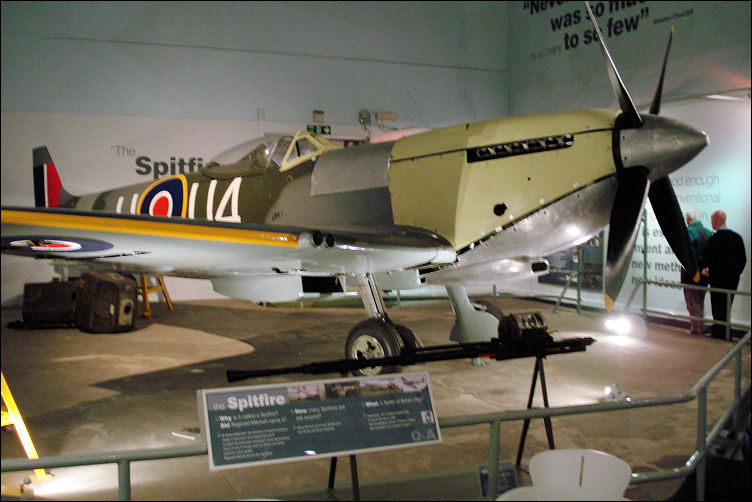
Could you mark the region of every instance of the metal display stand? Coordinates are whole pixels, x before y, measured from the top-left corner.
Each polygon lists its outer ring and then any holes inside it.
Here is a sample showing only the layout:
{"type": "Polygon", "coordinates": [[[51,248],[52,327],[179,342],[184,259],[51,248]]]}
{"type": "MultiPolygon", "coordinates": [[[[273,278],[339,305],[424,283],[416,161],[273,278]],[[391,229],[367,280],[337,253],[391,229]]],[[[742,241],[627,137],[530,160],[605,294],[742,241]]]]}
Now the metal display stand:
{"type": "MultiPolygon", "coordinates": [[[[349,455],[350,462],[351,478],[353,494],[353,501],[360,501],[359,481],[358,476],[356,455],[349,455]]],[[[333,493],[335,481],[338,457],[331,457],[330,466],[330,470],[327,490],[333,497],[333,493]]],[[[349,372],[344,371],[339,373],[343,378],[348,376],[349,372]]]]}
{"type": "MultiPolygon", "coordinates": [[[[353,496],[353,501],[360,501],[359,483],[358,479],[356,455],[349,455],[350,462],[353,496]]],[[[327,489],[330,494],[333,492],[336,472],[336,469],[338,457],[331,457],[330,469],[328,485],[327,489]]]]}
{"type": "MultiPolygon", "coordinates": [[[[538,377],[540,377],[544,408],[549,408],[549,403],[543,361],[543,356],[537,356],[527,405],[527,409],[531,409],[538,377]]],[[[519,467],[523,453],[525,442],[531,419],[528,418],[524,420],[515,466],[519,467]]],[[[543,417],[549,448],[550,449],[555,449],[551,417],[543,417]]]]}

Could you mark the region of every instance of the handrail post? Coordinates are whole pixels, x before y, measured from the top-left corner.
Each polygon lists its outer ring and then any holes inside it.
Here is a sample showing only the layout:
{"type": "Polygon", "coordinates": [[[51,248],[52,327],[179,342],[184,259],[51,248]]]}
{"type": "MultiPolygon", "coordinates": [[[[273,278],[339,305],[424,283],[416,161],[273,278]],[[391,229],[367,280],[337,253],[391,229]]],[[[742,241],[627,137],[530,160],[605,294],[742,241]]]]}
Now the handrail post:
{"type": "Polygon", "coordinates": [[[500,420],[494,420],[490,422],[489,442],[488,495],[488,500],[494,500],[497,498],[498,476],[498,472],[500,453],[500,420]]]}
{"type": "MultiPolygon", "coordinates": [[[[560,305],[565,294],[567,290],[571,283],[573,276],[569,272],[566,276],[566,282],[564,287],[553,309],[553,313],[556,313],[557,310],[560,305]]],[[[579,305],[578,307],[578,313],[579,311],[579,305]]]]}
{"type": "Polygon", "coordinates": [[[731,304],[733,300],[733,294],[730,292],[726,292],[726,316],[725,318],[727,323],[725,326],[725,339],[729,341],[731,340],[731,304]]]}
{"type": "Polygon", "coordinates": [[[581,296],[582,282],[584,274],[583,270],[583,266],[582,259],[583,261],[582,245],[577,247],[577,256],[578,260],[577,265],[577,312],[581,314],[581,305],[582,301],[581,296]]]}
{"type": "Polygon", "coordinates": [[[648,261],[647,246],[648,238],[647,217],[647,213],[643,211],[643,281],[643,296],[642,301],[643,305],[642,312],[643,319],[647,322],[647,299],[648,277],[647,273],[648,261]]]}
{"type": "Polygon", "coordinates": [[[741,397],[741,380],[742,358],[742,351],[737,351],[734,357],[734,399],[738,401],[741,397]]]}
{"type": "Polygon", "coordinates": [[[118,500],[124,500],[128,501],[131,500],[131,490],[130,467],[130,459],[122,459],[117,461],[118,471],[118,500]]]}
{"type": "Polygon", "coordinates": [[[697,465],[696,472],[696,500],[701,501],[705,501],[706,464],[706,430],[707,426],[706,422],[707,418],[707,386],[703,386],[699,391],[697,397],[698,401],[697,410],[697,451],[700,455],[700,459],[697,465]]]}
{"type": "MultiPolygon", "coordinates": [[[[739,402],[741,398],[741,383],[742,355],[741,351],[737,351],[734,357],[734,387],[733,402],[739,402]]],[[[735,430],[743,430],[745,423],[745,416],[737,411],[733,416],[733,426],[735,430]]]]}
{"type": "Polygon", "coordinates": [[[626,303],[624,310],[624,312],[628,312],[635,295],[636,295],[637,289],[641,287],[639,286],[644,286],[644,282],[643,279],[637,279],[634,287],[626,303]]]}

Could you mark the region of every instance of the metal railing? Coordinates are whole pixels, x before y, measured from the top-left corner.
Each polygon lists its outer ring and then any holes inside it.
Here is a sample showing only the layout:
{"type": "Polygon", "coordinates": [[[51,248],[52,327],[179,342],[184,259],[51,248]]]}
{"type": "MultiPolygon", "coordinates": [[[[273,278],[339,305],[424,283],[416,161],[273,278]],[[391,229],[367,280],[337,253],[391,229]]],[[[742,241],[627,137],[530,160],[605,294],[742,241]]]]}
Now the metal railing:
{"type": "Polygon", "coordinates": [[[580,276],[580,272],[567,270],[553,270],[553,272],[565,273],[566,281],[561,293],[558,297],[552,311],[554,314],[561,305],[565,295],[568,289],[571,285],[574,279],[577,279],[576,286],[577,295],[576,302],[576,308],[578,313],[581,313],[582,307],[581,289],[580,276]]]}
{"type": "MultiPolygon", "coordinates": [[[[697,399],[697,434],[696,449],[681,466],[673,468],[632,474],[631,485],[681,477],[696,471],[696,488],[697,500],[704,500],[706,469],[705,458],[708,444],[712,443],[722,430],[725,423],[733,417],[744,396],[750,392],[749,377],[742,390],[742,349],[751,342],[749,332],[686,392],[674,395],[583,405],[548,408],[537,408],[463,416],[439,417],[439,425],[443,428],[460,427],[486,424],[490,425],[489,436],[489,499],[494,500],[497,495],[498,467],[500,459],[501,422],[550,417],[615,411],[683,403],[697,399]],[[734,366],[733,402],[716,422],[707,434],[707,389],[717,374],[733,359],[734,366]]],[[[201,442],[194,445],[178,447],[118,451],[112,452],[44,457],[37,459],[2,459],[2,472],[29,470],[43,468],[56,468],[103,464],[118,464],[118,500],[131,500],[130,464],[134,462],[203,455],[208,454],[206,442],[201,442]]]]}
{"type": "Polygon", "coordinates": [[[733,290],[700,285],[642,279],[635,279],[635,286],[631,293],[623,311],[628,312],[637,291],[641,286],[643,289],[643,305],[641,311],[646,319],[648,313],[656,315],[679,319],[708,321],[714,324],[726,326],[726,340],[731,340],[731,327],[750,330],[750,325],[738,322],[733,322],[731,319],[732,296],[752,296],[748,291],[733,290]],[[652,310],[647,308],[647,286],[652,284],[661,287],[667,287],[675,289],[690,289],[709,292],[710,293],[722,293],[726,294],[726,318],[729,321],[718,321],[702,317],[660,312],[662,311],[652,310]]]}

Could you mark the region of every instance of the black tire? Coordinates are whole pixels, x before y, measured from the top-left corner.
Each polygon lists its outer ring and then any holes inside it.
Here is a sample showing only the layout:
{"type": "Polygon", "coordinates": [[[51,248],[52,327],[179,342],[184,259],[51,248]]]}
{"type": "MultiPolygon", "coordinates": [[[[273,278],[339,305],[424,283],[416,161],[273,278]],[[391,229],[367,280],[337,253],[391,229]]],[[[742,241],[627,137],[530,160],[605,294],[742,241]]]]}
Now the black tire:
{"type": "Polygon", "coordinates": [[[417,348],[423,348],[424,346],[422,340],[407,327],[403,325],[394,325],[395,328],[403,343],[405,353],[414,353],[417,348]]]}
{"type": "Polygon", "coordinates": [[[483,300],[478,300],[473,302],[475,305],[480,306],[480,310],[483,310],[494,316],[497,320],[501,321],[505,316],[502,310],[494,303],[489,301],[483,300]]]}
{"type": "MultiPolygon", "coordinates": [[[[349,359],[368,359],[388,357],[392,357],[400,355],[404,346],[402,339],[394,326],[376,318],[363,321],[356,325],[349,333],[346,342],[345,357],[349,359]]],[[[352,371],[354,376],[372,376],[382,374],[401,372],[402,366],[391,366],[364,368],[352,371]]]]}

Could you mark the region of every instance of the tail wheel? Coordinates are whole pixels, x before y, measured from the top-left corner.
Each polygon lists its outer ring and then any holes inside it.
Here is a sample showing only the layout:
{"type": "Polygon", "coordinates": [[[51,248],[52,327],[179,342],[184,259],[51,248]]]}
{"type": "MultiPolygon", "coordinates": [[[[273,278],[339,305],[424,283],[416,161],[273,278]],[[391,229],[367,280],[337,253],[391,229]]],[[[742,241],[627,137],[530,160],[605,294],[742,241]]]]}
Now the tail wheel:
{"type": "MultiPolygon", "coordinates": [[[[370,359],[399,356],[402,351],[404,344],[397,330],[394,326],[376,318],[366,320],[356,325],[350,332],[347,338],[345,354],[348,359],[370,359]]],[[[401,366],[382,366],[362,368],[353,372],[354,376],[370,376],[391,373],[397,373],[401,371],[401,366]]]]}

